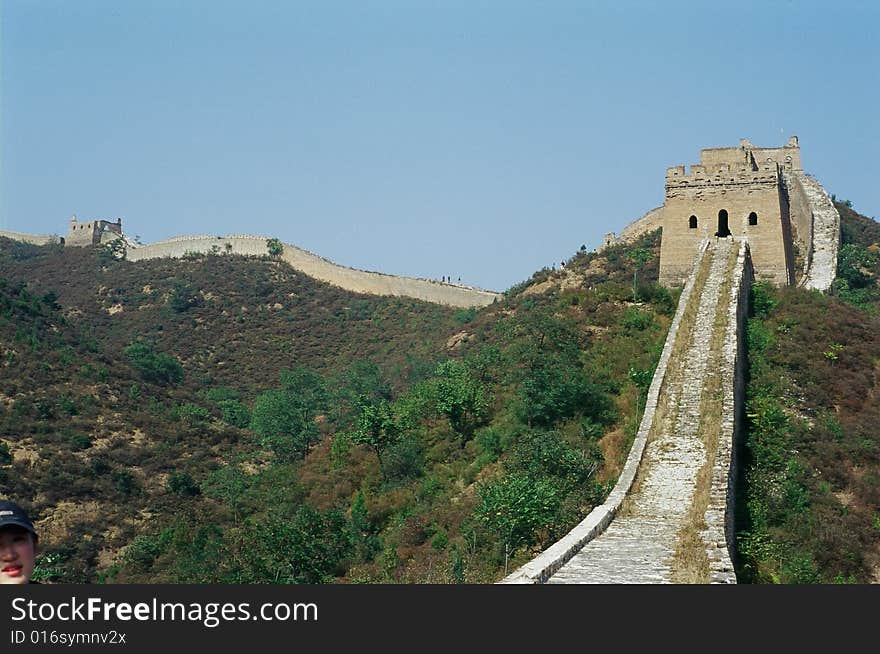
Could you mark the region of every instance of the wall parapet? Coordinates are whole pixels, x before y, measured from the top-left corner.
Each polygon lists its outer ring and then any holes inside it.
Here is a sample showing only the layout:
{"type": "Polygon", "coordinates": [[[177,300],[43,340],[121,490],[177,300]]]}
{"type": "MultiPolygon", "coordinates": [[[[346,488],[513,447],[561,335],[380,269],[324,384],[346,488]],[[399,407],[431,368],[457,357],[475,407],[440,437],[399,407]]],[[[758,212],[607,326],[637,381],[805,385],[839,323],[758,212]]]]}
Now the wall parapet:
{"type": "Polygon", "coordinates": [[[700,267],[709,245],[709,240],[704,240],[693,263],[692,270],[684,287],[647,395],[644,413],[637,434],[619,478],[603,504],[595,508],[567,534],[536,557],[507,576],[499,584],[543,584],[588,543],[602,533],[616,516],[635,479],[653,425],[661,390],[664,386],[668,364],[676,343],[681,322],[691,299],[700,267]]]}

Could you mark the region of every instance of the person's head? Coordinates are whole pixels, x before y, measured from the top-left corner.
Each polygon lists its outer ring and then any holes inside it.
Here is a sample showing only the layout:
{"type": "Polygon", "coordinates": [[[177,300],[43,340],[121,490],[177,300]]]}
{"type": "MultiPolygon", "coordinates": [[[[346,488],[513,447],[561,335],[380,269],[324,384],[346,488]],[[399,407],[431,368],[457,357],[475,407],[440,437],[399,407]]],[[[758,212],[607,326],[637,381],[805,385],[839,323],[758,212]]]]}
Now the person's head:
{"type": "Polygon", "coordinates": [[[23,509],[11,501],[0,500],[0,584],[24,584],[28,583],[33,572],[35,561],[35,552],[38,536],[31,521],[23,509]]]}

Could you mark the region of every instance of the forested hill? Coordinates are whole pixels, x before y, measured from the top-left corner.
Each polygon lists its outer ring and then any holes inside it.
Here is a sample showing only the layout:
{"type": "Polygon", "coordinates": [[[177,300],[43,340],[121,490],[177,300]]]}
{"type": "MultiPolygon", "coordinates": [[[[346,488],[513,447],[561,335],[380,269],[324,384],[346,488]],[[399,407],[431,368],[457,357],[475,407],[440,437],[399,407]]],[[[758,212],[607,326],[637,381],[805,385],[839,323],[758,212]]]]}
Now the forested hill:
{"type": "Polygon", "coordinates": [[[356,295],[313,280],[274,260],[220,254],[136,263],[115,260],[108,250],[35,246],[0,239],[0,495],[13,497],[32,511],[43,538],[37,577],[47,581],[306,582],[490,582],[566,531],[604,497],[625,456],[639,419],[640,403],[660,350],[677,298],[656,285],[659,238],[656,232],[631,248],[612,248],[599,255],[581,250],[557,270],[544,270],[506,293],[506,300],[481,310],[457,310],[411,300],[356,295]]]}
{"type": "MultiPolygon", "coordinates": [[[[483,309],[457,310],[410,300],[355,295],[315,281],[274,260],[221,255],[134,263],[116,260],[105,250],[29,246],[0,238],[0,495],[15,498],[33,512],[43,539],[37,574],[43,581],[245,583],[479,583],[496,581],[567,531],[606,496],[628,451],[678,296],[657,285],[659,232],[634,243],[594,253],[583,248],[557,270],[544,269],[506,292],[504,301],[483,309]]],[[[838,278],[830,294],[756,284],[747,336],[750,372],[738,528],[740,582],[877,582],[880,551],[880,410],[878,379],[880,311],[880,226],[840,202],[843,235],[838,278]]]]}
{"type": "Polygon", "coordinates": [[[743,493],[738,502],[740,560],[738,574],[740,582],[775,583],[880,583],[880,324],[880,224],[855,212],[849,202],[835,203],[841,215],[842,236],[837,279],[828,295],[801,289],[755,285],[753,293],[754,316],[748,326],[750,376],[747,405],[749,429],[745,445],[743,493]]]}

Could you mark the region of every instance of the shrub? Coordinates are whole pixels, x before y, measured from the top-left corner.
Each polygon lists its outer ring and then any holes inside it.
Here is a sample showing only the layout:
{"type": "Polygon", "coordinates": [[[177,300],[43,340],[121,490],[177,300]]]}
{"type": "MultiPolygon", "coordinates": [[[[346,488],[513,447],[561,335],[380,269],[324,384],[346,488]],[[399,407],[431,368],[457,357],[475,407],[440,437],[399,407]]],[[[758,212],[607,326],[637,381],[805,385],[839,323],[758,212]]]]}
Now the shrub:
{"type": "Polygon", "coordinates": [[[69,435],[68,439],[71,449],[75,451],[87,449],[92,446],[92,441],[89,435],[82,433],[74,433],[69,435]]]}
{"type": "Polygon", "coordinates": [[[131,495],[135,493],[137,489],[136,481],[132,473],[127,470],[121,470],[113,474],[113,481],[116,488],[122,495],[131,495]]]}
{"type": "Polygon", "coordinates": [[[194,496],[200,494],[200,488],[189,474],[185,472],[172,472],[169,476],[167,483],[167,487],[168,491],[174,494],[184,496],[194,496]]]}
{"type": "Polygon", "coordinates": [[[210,420],[211,416],[208,410],[201,406],[191,403],[179,405],[174,411],[176,418],[188,426],[193,427],[210,420]]]}
{"type": "Polygon", "coordinates": [[[177,280],[174,284],[168,300],[169,307],[174,311],[178,313],[184,312],[191,308],[201,306],[203,302],[202,296],[189,285],[181,281],[177,280]]]}
{"type": "Polygon", "coordinates": [[[578,415],[585,415],[602,424],[608,424],[615,419],[614,403],[576,362],[566,362],[562,357],[547,357],[530,371],[520,385],[516,410],[517,417],[523,422],[529,425],[549,427],[564,419],[578,415]]]}
{"type": "Polygon", "coordinates": [[[217,405],[221,412],[221,420],[226,424],[243,429],[249,427],[251,420],[251,414],[248,408],[238,400],[232,399],[218,401],[217,405]]]}
{"type": "Polygon", "coordinates": [[[179,384],[184,378],[183,368],[179,360],[170,355],[156,351],[150,345],[143,343],[134,343],[125,348],[124,353],[132,364],[140,373],[145,380],[163,385],[172,385],[179,384]]]}
{"type": "Polygon", "coordinates": [[[387,448],[383,461],[383,475],[386,480],[398,480],[418,478],[424,474],[424,458],[421,443],[415,438],[404,438],[394,443],[387,448]]]}
{"type": "Polygon", "coordinates": [[[270,390],[260,395],[255,402],[250,427],[262,440],[263,446],[275,452],[280,458],[290,460],[304,456],[310,446],[317,438],[318,433],[317,426],[289,400],[288,394],[282,391],[270,390]]]}
{"type": "Polygon", "coordinates": [[[463,325],[474,321],[476,316],[476,307],[471,307],[469,308],[460,310],[456,313],[454,317],[456,322],[463,325]]]}
{"type": "Polygon", "coordinates": [[[650,312],[640,310],[635,307],[629,307],[624,314],[621,321],[622,325],[627,329],[641,331],[646,329],[653,324],[653,317],[650,312]]]}
{"type": "Polygon", "coordinates": [[[601,452],[598,447],[592,448],[586,452],[573,448],[555,431],[548,432],[532,432],[521,439],[514,448],[512,466],[514,470],[521,472],[534,479],[552,477],[562,482],[562,487],[569,488],[585,483],[603,463],[601,452]]]}

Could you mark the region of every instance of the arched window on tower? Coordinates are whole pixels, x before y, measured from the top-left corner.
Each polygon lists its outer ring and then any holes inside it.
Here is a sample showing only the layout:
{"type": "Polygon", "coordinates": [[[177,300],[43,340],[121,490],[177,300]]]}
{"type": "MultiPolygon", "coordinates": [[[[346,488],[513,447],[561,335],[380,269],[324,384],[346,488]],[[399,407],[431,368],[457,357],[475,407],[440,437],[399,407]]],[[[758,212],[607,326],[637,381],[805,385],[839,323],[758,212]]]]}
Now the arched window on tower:
{"type": "Polygon", "coordinates": [[[748,224],[751,226],[756,226],[758,223],[758,217],[756,213],[755,212],[751,212],[748,217],[748,224]]]}
{"type": "Polygon", "coordinates": [[[731,236],[731,230],[730,232],[728,221],[729,221],[728,214],[726,210],[723,209],[719,211],[718,218],[718,230],[714,235],[721,238],[731,236]]]}
{"type": "Polygon", "coordinates": [[[692,229],[696,229],[698,224],[698,221],[696,216],[695,215],[691,215],[689,219],[689,228],[692,229]]]}

